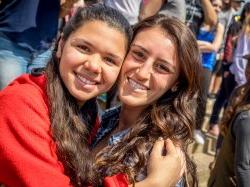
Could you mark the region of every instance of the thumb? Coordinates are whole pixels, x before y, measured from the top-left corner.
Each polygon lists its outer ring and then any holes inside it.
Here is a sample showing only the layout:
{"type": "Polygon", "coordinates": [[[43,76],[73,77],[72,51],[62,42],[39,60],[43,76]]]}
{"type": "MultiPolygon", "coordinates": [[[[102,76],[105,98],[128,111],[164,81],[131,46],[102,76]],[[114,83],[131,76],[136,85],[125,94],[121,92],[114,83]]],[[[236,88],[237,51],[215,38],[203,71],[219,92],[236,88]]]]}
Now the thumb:
{"type": "Polygon", "coordinates": [[[168,155],[175,154],[176,154],[176,148],[174,144],[173,145],[173,141],[168,138],[165,142],[165,145],[166,151],[168,155]]]}

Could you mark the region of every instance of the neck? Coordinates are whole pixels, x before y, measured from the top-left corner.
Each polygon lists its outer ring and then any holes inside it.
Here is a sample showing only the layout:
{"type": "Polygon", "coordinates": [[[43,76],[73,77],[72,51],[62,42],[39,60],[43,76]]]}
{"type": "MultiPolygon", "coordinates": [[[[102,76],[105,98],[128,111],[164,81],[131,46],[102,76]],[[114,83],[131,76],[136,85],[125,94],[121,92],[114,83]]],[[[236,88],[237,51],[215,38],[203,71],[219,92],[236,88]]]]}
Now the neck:
{"type": "Polygon", "coordinates": [[[121,112],[119,118],[119,129],[122,130],[133,127],[135,123],[139,117],[139,116],[145,107],[134,107],[128,106],[124,104],[123,103],[121,110],[121,112]]]}

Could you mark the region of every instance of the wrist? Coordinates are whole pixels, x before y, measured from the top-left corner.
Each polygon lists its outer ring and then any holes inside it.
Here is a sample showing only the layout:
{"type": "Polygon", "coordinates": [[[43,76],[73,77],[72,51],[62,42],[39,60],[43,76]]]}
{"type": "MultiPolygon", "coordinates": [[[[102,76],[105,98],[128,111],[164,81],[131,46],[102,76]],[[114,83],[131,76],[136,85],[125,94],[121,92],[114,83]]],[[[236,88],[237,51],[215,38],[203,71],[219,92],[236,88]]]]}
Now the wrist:
{"type": "Polygon", "coordinates": [[[145,187],[147,186],[150,187],[148,186],[152,187],[150,186],[165,187],[169,187],[171,186],[171,182],[166,178],[163,183],[163,181],[161,181],[163,180],[157,177],[148,177],[144,180],[145,184],[145,187]]]}

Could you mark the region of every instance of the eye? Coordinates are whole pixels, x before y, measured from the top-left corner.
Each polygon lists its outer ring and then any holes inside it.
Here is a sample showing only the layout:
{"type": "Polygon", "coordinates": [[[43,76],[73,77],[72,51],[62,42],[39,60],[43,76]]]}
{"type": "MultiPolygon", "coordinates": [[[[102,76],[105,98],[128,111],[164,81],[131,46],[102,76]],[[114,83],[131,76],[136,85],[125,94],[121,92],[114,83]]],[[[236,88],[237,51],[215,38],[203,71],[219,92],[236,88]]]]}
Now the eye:
{"type": "Polygon", "coordinates": [[[103,59],[106,63],[110,64],[115,65],[117,64],[115,60],[109,57],[104,57],[103,59]]]}
{"type": "Polygon", "coordinates": [[[155,70],[160,73],[173,73],[170,68],[166,65],[162,63],[156,63],[154,66],[155,70]]]}
{"type": "Polygon", "coordinates": [[[140,60],[145,60],[146,57],[144,53],[140,51],[136,50],[133,50],[132,52],[132,56],[137,60],[142,61],[140,60]]]}
{"type": "Polygon", "coordinates": [[[91,52],[91,49],[86,45],[78,45],[77,48],[79,48],[82,52],[89,53],[91,52]]]}

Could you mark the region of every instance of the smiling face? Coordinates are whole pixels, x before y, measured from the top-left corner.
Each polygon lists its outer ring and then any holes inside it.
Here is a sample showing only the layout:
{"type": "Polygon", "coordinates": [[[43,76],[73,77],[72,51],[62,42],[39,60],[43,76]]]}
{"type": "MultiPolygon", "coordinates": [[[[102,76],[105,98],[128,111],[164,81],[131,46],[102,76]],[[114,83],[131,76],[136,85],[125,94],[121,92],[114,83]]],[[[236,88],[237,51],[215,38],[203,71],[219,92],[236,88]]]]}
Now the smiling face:
{"type": "Polygon", "coordinates": [[[120,70],[121,66],[126,54],[126,50],[127,42],[124,34],[112,27],[101,21],[91,21],[86,23],[70,35],[66,41],[60,40],[59,47],[57,53],[57,57],[60,58],[59,70],[62,79],[66,87],[72,96],[78,101],[80,105],[84,104],[88,100],[110,89],[116,80],[120,70]]]}
{"type": "Polygon", "coordinates": [[[133,41],[129,52],[126,58],[121,71],[121,80],[119,88],[119,96],[121,101],[126,105],[136,107],[140,107],[144,108],[151,104],[161,97],[165,93],[176,85],[180,70],[179,63],[177,59],[176,49],[174,44],[168,34],[164,33],[160,27],[154,27],[145,29],[138,33],[133,41]]]}

